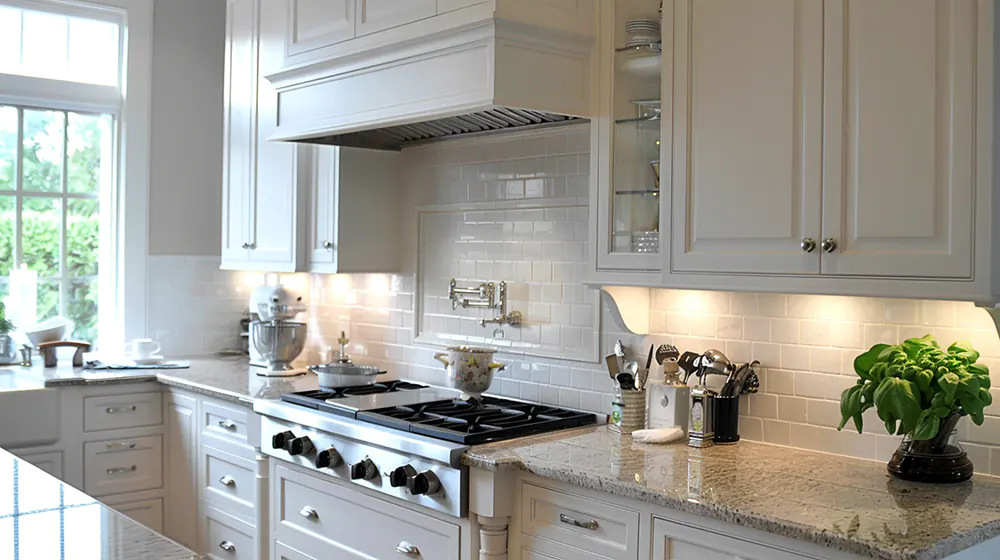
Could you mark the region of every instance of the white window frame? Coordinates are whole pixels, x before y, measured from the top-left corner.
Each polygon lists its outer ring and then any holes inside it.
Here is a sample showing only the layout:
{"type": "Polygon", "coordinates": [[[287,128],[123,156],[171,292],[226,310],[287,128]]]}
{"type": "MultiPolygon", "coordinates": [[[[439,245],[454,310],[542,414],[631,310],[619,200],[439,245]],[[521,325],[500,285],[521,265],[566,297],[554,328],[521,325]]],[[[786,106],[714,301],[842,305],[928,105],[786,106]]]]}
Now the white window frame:
{"type": "Polygon", "coordinates": [[[116,348],[126,340],[144,335],[146,328],[146,273],[148,245],[149,160],[152,64],[153,0],[93,0],[86,2],[67,0],[0,0],[0,5],[113,21],[121,25],[119,37],[126,80],[118,87],[66,82],[35,77],[0,74],[0,104],[42,106],[58,110],[113,113],[118,123],[115,151],[116,179],[111,193],[101,199],[102,221],[109,225],[101,231],[99,268],[112,271],[111,282],[99,283],[99,346],[106,348],[116,348]]]}

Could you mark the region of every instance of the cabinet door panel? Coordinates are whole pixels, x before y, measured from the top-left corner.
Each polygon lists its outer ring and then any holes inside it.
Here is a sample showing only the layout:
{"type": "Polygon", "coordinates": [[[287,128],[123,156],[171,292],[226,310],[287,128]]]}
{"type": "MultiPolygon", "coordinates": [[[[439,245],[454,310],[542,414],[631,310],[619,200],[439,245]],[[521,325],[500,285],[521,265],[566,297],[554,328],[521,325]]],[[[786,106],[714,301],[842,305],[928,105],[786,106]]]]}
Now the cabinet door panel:
{"type": "Polygon", "coordinates": [[[822,258],[824,274],[970,278],[972,273],[972,251],[976,88],[977,0],[881,0],[877,2],[839,0],[827,2],[826,32],[827,44],[826,174],[824,196],[824,236],[838,240],[838,250],[822,258]]]}
{"type": "Polygon", "coordinates": [[[822,46],[823,12],[821,3],[810,0],[677,0],[674,4],[674,103],[671,271],[682,272],[819,273],[819,255],[802,251],[801,240],[819,235],[822,164],[822,46]]]}
{"type": "Polygon", "coordinates": [[[360,36],[392,28],[436,15],[437,11],[437,0],[357,0],[357,18],[356,33],[360,36]]]}
{"type": "Polygon", "coordinates": [[[314,153],[310,184],[311,193],[310,224],[310,264],[335,266],[337,259],[337,229],[341,147],[316,146],[314,153]]]}
{"type": "Polygon", "coordinates": [[[295,62],[295,57],[305,52],[332,45],[354,38],[355,34],[355,0],[288,0],[288,28],[286,38],[286,63],[291,64],[295,62]]]}
{"type": "Polygon", "coordinates": [[[198,502],[197,487],[197,400],[191,396],[176,394],[167,394],[164,398],[165,402],[166,446],[165,466],[167,479],[166,487],[170,489],[166,497],[166,535],[189,548],[196,548],[198,541],[197,517],[190,513],[196,510],[198,502]]]}
{"type": "Polygon", "coordinates": [[[248,223],[251,191],[255,178],[255,157],[254,132],[256,127],[255,110],[256,103],[258,34],[257,2],[253,0],[230,0],[227,6],[227,40],[226,44],[224,132],[222,264],[223,268],[238,268],[248,260],[248,252],[244,246],[251,239],[248,223]]]}
{"type": "Polygon", "coordinates": [[[652,560],[803,560],[814,556],[802,556],[789,551],[721,534],[654,517],[652,531],[653,543],[652,560]]]}

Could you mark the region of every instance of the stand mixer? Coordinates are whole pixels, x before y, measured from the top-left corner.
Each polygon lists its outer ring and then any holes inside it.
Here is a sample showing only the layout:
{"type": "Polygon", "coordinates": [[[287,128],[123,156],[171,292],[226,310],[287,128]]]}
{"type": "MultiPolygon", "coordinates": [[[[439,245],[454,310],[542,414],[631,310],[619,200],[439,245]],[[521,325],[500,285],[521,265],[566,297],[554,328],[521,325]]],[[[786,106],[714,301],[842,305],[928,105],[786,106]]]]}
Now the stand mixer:
{"type": "Polygon", "coordinates": [[[259,320],[253,321],[250,326],[250,347],[251,365],[262,367],[258,375],[269,377],[288,377],[306,374],[305,368],[293,368],[290,363],[297,358],[302,351],[306,342],[307,327],[305,323],[293,321],[297,315],[307,310],[301,297],[280,285],[260,286],[254,289],[250,298],[250,310],[259,316],[259,320]]]}

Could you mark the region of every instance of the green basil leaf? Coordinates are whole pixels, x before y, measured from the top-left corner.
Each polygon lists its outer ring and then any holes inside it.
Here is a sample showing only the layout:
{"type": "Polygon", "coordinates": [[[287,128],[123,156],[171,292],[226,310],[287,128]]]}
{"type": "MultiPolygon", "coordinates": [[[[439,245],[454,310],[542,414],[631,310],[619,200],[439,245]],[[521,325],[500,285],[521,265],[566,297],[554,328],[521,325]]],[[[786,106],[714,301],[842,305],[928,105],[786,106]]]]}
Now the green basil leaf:
{"type": "Polygon", "coordinates": [[[971,342],[965,341],[959,341],[952,344],[948,349],[948,353],[954,355],[959,356],[965,359],[970,363],[974,363],[980,358],[980,353],[973,348],[971,342]]]}
{"type": "Polygon", "coordinates": [[[886,344],[877,344],[868,351],[856,357],[854,361],[854,368],[857,375],[864,379],[868,379],[869,373],[876,362],[881,352],[890,346],[886,344]]]}
{"type": "Polygon", "coordinates": [[[944,418],[951,414],[952,412],[951,408],[946,406],[937,406],[932,409],[933,414],[940,418],[944,418]]]}
{"type": "Polygon", "coordinates": [[[982,425],[984,420],[983,415],[983,410],[985,405],[978,395],[970,396],[960,399],[960,405],[965,412],[970,416],[976,425],[982,425]]]}
{"type": "Polygon", "coordinates": [[[914,429],[922,411],[919,395],[919,390],[915,383],[899,378],[886,378],[875,392],[875,404],[879,411],[890,414],[901,421],[901,429],[902,433],[908,433],[914,429]]]}
{"type": "Polygon", "coordinates": [[[929,410],[925,410],[919,417],[913,432],[912,436],[914,440],[930,440],[938,434],[940,423],[939,417],[934,414],[929,410]]]}
{"type": "Polygon", "coordinates": [[[984,408],[989,406],[993,403],[993,399],[992,395],[988,389],[981,387],[979,393],[978,397],[980,401],[984,404],[984,408]]]}
{"type": "Polygon", "coordinates": [[[986,366],[981,364],[973,363],[967,367],[968,371],[974,375],[982,377],[989,377],[989,368],[986,366]]]}
{"type": "Polygon", "coordinates": [[[920,351],[928,347],[932,347],[937,348],[938,346],[936,339],[932,335],[928,334],[921,338],[912,338],[904,341],[901,346],[906,355],[911,358],[916,358],[920,351]]]}
{"type": "Polygon", "coordinates": [[[948,372],[938,378],[937,383],[942,390],[948,402],[950,402],[954,400],[960,381],[959,377],[956,374],[948,372]]]}
{"type": "Polygon", "coordinates": [[[841,408],[842,420],[836,429],[842,430],[849,420],[859,413],[861,409],[861,394],[862,386],[856,385],[843,391],[841,398],[841,408]]]}
{"type": "Polygon", "coordinates": [[[956,393],[957,398],[961,399],[965,397],[973,397],[978,396],[980,388],[979,378],[966,373],[966,376],[958,375],[960,381],[956,393]]]}
{"type": "Polygon", "coordinates": [[[929,370],[920,370],[915,375],[915,381],[923,397],[929,399],[933,393],[932,391],[933,375],[929,370]]]}
{"type": "Polygon", "coordinates": [[[897,431],[897,420],[893,416],[888,419],[884,420],[886,431],[891,435],[895,435],[897,431]]]}

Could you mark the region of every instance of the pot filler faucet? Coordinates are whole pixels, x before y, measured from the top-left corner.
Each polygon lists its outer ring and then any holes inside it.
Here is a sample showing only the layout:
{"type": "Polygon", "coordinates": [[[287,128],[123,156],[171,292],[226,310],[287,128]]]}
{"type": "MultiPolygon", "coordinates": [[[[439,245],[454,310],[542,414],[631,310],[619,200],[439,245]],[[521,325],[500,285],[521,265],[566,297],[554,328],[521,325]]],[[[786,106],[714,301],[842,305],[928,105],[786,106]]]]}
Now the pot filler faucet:
{"type": "Polygon", "coordinates": [[[484,328],[489,324],[495,324],[499,326],[493,331],[493,338],[504,338],[503,326],[507,325],[517,328],[521,326],[523,321],[523,314],[516,310],[508,311],[508,295],[506,282],[502,281],[498,284],[492,282],[482,284],[478,287],[458,288],[456,279],[450,281],[448,295],[454,309],[461,308],[499,309],[499,315],[491,319],[484,319],[480,320],[480,326],[484,328]]]}

